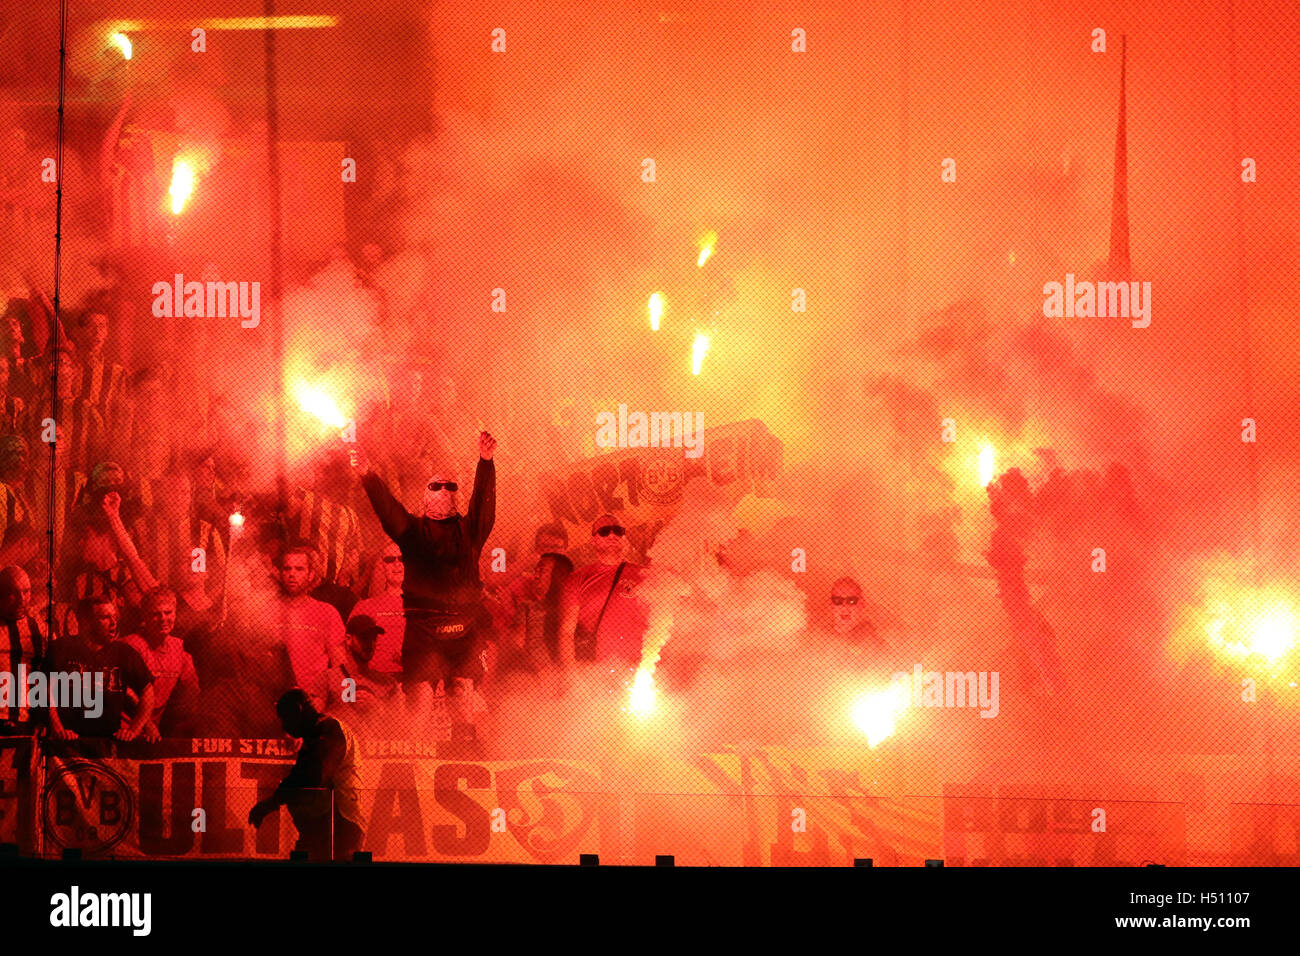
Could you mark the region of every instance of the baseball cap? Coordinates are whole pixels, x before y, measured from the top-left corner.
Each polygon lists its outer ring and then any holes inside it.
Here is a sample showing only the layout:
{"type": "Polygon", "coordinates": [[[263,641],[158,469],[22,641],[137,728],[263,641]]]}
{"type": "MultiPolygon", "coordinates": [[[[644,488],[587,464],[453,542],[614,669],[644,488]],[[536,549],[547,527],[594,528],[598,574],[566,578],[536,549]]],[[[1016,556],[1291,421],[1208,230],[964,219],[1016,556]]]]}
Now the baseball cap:
{"type": "Polygon", "coordinates": [[[361,636],[367,636],[385,633],[385,629],[376,623],[374,618],[369,615],[362,614],[351,617],[348,621],[346,627],[346,633],[361,636]]]}
{"type": "Polygon", "coordinates": [[[99,490],[120,487],[125,473],[123,468],[114,461],[102,461],[92,468],[89,484],[92,489],[99,490]]]}

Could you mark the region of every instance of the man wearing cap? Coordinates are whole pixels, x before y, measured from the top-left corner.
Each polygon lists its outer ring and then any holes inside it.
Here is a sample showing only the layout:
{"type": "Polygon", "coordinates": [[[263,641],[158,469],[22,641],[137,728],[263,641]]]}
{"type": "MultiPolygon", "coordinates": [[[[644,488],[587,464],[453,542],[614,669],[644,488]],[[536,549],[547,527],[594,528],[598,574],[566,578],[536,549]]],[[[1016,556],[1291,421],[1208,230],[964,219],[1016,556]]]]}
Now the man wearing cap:
{"type": "MultiPolygon", "coordinates": [[[[486,649],[482,636],[485,613],[481,605],[480,554],[495,522],[495,438],[481,431],[473,492],[465,515],[459,514],[456,497],[458,483],[446,472],[432,474],[425,488],[422,515],[414,516],[394,497],[380,477],[367,468],[359,479],[385,532],[399,545],[404,566],[402,598],[406,624],[402,651],[403,687],[412,709],[423,713],[432,698],[423,688],[433,689],[440,682],[452,693],[454,718],[464,723],[473,723],[473,685],[484,678],[486,649]]],[[[356,467],[363,468],[359,454],[356,467]]]]}
{"type": "Polygon", "coordinates": [[[323,712],[348,714],[353,707],[357,715],[364,720],[376,704],[389,702],[395,697],[398,685],[392,676],[374,670],[371,665],[379,636],[386,631],[370,615],[353,615],[347,623],[344,658],[338,665],[329,668],[321,674],[314,687],[308,689],[317,708],[323,712]]]}
{"type": "Polygon", "coordinates": [[[592,527],[591,543],[597,561],[578,568],[568,577],[561,600],[558,651],[562,672],[561,690],[568,686],[574,661],[597,661],[618,678],[625,678],[630,687],[632,673],[641,660],[642,643],[649,619],[647,606],[637,593],[638,586],[648,579],[649,568],[625,560],[626,530],[612,514],[598,517],[592,527]]]}

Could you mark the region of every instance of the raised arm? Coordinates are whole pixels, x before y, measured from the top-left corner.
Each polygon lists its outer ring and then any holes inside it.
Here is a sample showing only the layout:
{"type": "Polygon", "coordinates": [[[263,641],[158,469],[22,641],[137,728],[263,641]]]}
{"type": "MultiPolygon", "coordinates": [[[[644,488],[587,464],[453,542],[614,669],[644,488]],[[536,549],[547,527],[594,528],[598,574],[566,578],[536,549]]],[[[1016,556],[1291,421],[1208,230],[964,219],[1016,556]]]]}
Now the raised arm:
{"type": "Polygon", "coordinates": [[[132,101],[131,93],[129,89],[125,94],[122,104],[112,123],[106,132],[101,144],[99,160],[101,183],[106,186],[111,185],[111,171],[123,126],[132,101]]]}
{"type": "Polygon", "coordinates": [[[410,527],[413,517],[392,494],[381,478],[370,469],[360,476],[362,486],[385,532],[394,540],[401,538],[410,527]]]}
{"type": "Polygon", "coordinates": [[[139,554],[132,539],[121,518],[120,512],[121,496],[116,492],[111,492],[104,497],[101,505],[116,545],[126,561],[131,572],[133,581],[142,595],[157,587],[158,583],[139,554]]]}
{"type": "Polygon", "coordinates": [[[480,436],[479,446],[480,456],[476,469],[473,492],[467,510],[467,515],[472,539],[477,549],[481,549],[490,534],[495,522],[495,467],[493,459],[496,441],[490,434],[483,432],[480,436]]]}

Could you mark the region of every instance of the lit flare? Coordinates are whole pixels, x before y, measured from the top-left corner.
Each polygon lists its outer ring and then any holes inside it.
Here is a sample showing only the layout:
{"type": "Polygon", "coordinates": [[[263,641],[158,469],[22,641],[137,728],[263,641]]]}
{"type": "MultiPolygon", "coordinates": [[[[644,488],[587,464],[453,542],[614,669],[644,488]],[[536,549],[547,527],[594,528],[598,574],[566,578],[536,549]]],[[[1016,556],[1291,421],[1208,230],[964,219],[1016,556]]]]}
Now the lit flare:
{"type": "MultiPolygon", "coordinates": [[[[1259,610],[1236,615],[1231,607],[1222,603],[1217,606],[1213,617],[1205,626],[1213,646],[1234,657],[1258,656],[1270,663],[1275,663],[1295,647],[1297,631],[1296,616],[1288,603],[1279,597],[1259,610]]],[[[1260,603],[1257,597],[1241,601],[1249,606],[1260,603]]]]}
{"type": "Polygon", "coordinates": [[[907,686],[896,682],[887,689],[864,693],[852,704],[851,715],[853,723],[867,738],[868,746],[873,748],[895,733],[897,717],[910,704],[910,692],[907,686]]]}
{"type": "Polygon", "coordinates": [[[692,347],[692,373],[697,376],[700,375],[703,361],[710,347],[710,337],[706,334],[701,332],[697,332],[692,347]]]}
{"type": "Polygon", "coordinates": [[[987,487],[993,479],[995,464],[995,449],[990,445],[985,444],[979,453],[978,460],[978,470],[979,480],[982,487],[987,487]]]}
{"type": "Polygon", "coordinates": [[[179,215],[194,191],[196,177],[194,168],[190,161],[178,157],[174,159],[171,182],[168,191],[171,198],[171,210],[174,215],[179,215]]]}
{"type": "Polygon", "coordinates": [[[703,267],[712,254],[717,240],[717,236],[715,232],[710,232],[701,240],[700,247],[700,251],[697,260],[697,267],[703,267]]]}
{"type": "Polygon", "coordinates": [[[130,38],[125,34],[117,31],[110,36],[110,42],[120,50],[125,61],[130,61],[132,58],[133,47],[130,38]]]}
{"type": "Polygon", "coordinates": [[[301,409],[331,427],[342,428],[348,423],[332,397],[320,389],[311,387],[301,382],[295,390],[295,397],[301,409]]]}
{"type": "Polygon", "coordinates": [[[663,296],[659,293],[653,293],[649,299],[648,308],[651,327],[652,331],[659,331],[660,327],[660,321],[664,311],[664,301],[663,296]]]}
{"type": "Polygon", "coordinates": [[[654,711],[656,693],[652,674],[644,668],[637,671],[631,688],[627,710],[638,717],[645,717],[654,711]]]}

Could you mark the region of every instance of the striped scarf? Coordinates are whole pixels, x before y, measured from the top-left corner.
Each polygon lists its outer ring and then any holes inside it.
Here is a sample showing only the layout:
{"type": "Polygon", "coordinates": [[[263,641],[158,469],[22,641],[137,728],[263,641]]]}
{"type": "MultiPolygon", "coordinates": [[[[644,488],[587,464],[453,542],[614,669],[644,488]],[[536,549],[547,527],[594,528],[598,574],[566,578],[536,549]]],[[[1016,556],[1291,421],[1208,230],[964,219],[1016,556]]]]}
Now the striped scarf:
{"type": "MultiPolygon", "coordinates": [[[[8,651],[6,658],[7,667],[15,682],[18,680],[20,664],[25,666],[28,672],[43,669],[45,655],[49,648],[48,628],[37,618],[28,613],[14,621],[0,621],[0,626],[6,636],[8,651]]],[[[26,704],[26,685],[19,686],[15,683],[14,687],[18,701],[17,706],[9,707],[0,700],[0,721],[27,722],[31,716],[26,704]]]]}

